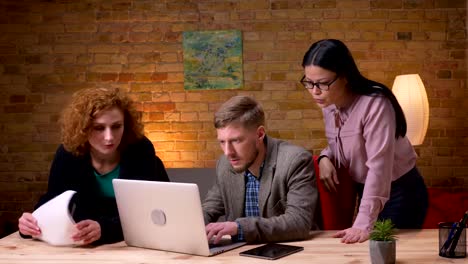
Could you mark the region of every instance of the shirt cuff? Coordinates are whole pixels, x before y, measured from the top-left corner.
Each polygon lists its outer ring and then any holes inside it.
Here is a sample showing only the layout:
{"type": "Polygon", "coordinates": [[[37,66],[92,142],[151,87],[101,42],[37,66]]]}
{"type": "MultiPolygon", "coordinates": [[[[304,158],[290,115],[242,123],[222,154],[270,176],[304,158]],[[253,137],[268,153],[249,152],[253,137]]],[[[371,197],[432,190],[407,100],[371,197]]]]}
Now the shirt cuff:
{"type": "Polygon", "coordinates": [[[353,227],[356,228],[363,230],[369,231],[369,232],[373,230],[374,224],[378,217],[380,211],[381,210],[377,208],[373,208],[367,201],[362,201],[361,199],[361,204],[359,208],[359,211],[353,224],[353,227]]]}
{"type": "Polygon", "coordinates": [[[236,221],[238,233],[237,231],[237,241],[244,241],[244,237],[242,228],[239,222],[236,221]]]}

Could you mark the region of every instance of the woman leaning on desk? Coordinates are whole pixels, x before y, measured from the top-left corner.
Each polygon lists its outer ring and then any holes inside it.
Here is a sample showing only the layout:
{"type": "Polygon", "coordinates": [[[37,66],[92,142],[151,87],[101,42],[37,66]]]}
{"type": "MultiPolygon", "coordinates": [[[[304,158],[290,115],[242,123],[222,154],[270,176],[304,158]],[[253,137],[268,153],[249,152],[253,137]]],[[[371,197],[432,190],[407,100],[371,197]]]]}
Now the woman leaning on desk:
{"type": "MultiPolygon", "coordinates": [[[[36,208],[67,190],[73,190],[77,192],[74,198],[76,202],[76,209],[73,216],[78,230],[72,237],[75,241],[83,241],[85,245],[94,242],[99,244],[116,242],[123,239],[121,227],[112,184],[112,179],[116,178],[158,181],[169,181],[165,168],[161,160],[156,156],[153,144],[143,135],[143,126],[140,121],[140,115],[134,108],[130,99],[116,89],[96,88],[79,90],[73,96],[71,104],[65,109],[61,117],[62,143],[58,148],[51,166],[47,193],[40,198],[36,208]]],[[[25,212],[19,219],[19,231],[23,238],[39,235],[41,231],[31,213],[25,212]]]]}
{"type": "Polygon", "coordinates": [[[340,40],[326,39],[314,43],[305,54],[303,59],[304,75],[301,82],[308,90],[319,107],[322,108],[328,145],[322,152],[319,158],[320,179],[326,188],[333,193],[339,183],[336,171],[337,166],[343,166],[347,169],[355,184],[359,198],[359,211],[353,224],[350,228],[336,232],[335,237],[340,237],[343,243],[366,242],[377,218],[390,218],[397,228],[421,228],[426,214],[428,203],[426,186],[416,167],[416,154],[406,135],[406,122],[402,109],[390,89],[382,84],[365,78],[360,72],[348,48],[340,40]]]}

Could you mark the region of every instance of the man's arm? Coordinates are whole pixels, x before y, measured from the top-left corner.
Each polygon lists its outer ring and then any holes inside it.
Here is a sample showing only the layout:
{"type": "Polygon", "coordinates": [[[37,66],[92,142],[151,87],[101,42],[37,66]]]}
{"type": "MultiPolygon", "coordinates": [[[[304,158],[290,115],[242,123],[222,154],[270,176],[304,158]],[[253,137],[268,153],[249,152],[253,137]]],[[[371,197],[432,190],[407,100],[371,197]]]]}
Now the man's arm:
{"type": "MultiPolygon", "coordinates": [[[[220,216],[225,215],[225,209],[222,195],[219,186],[219,179],[217,175],[215,183],[208,192],[202,205],[204,217],[205,224],[208,224],[212,222],[216,222],[220,216]]],[[[219,160],[217,165],[219,165],[219,160]]]]}

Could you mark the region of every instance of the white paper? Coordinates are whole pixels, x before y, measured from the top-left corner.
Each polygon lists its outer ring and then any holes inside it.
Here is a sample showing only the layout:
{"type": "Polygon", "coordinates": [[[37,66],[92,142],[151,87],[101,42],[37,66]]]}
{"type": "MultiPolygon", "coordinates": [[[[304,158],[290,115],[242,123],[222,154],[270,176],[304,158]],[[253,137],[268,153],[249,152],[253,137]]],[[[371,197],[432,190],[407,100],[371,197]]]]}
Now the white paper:
{"type": "Polygon", "coordinates": [[[69,204],[71,199],[76,192],[71,190],[68,190],[52,199],[35,210],[32,214],[36,219],[39,227],[41,231],[41,235],[34,237],[55,246],[61,246],[78,245],[82,244],[82,241],[75,242],[72,238],[72,236],[77,230],[75,226],[75,222],[72,217],[69,211],[69,204]]]}

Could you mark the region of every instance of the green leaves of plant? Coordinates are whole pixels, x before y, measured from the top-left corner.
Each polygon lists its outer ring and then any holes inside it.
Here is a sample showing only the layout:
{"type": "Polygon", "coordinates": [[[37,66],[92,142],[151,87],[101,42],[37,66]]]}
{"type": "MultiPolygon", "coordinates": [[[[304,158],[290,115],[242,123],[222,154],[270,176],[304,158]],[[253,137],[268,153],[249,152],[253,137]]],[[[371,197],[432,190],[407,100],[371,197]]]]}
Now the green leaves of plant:
{"type": "Polygon", "coordinates": [[[381,241],[394,241],[396,240],[394,223],[392,223],[391,219],[387,219],[383,220],[377,220],[375,223],[374,228],[371,233],[370,235],[370,239],[372,240],[381,241]]]}

